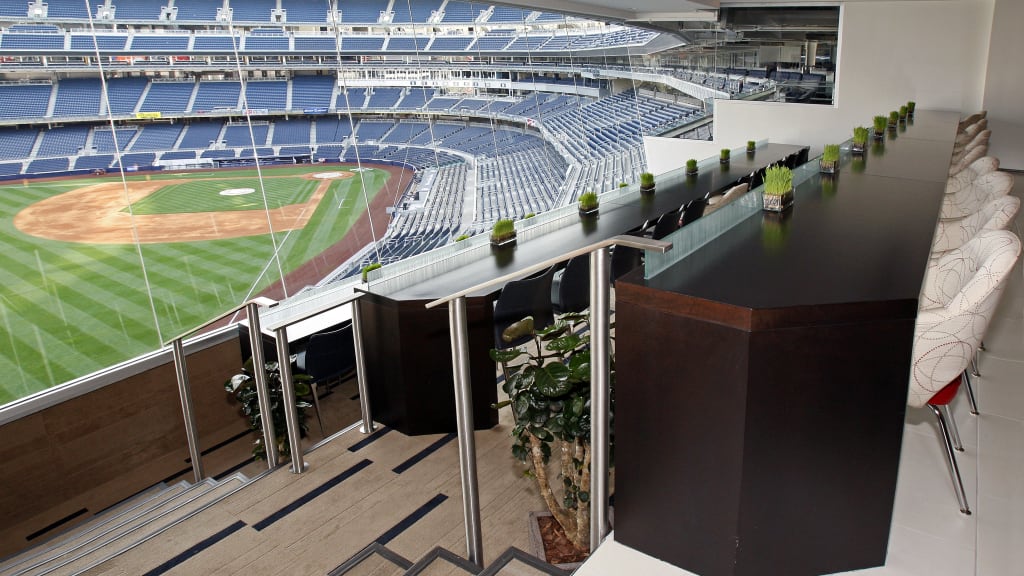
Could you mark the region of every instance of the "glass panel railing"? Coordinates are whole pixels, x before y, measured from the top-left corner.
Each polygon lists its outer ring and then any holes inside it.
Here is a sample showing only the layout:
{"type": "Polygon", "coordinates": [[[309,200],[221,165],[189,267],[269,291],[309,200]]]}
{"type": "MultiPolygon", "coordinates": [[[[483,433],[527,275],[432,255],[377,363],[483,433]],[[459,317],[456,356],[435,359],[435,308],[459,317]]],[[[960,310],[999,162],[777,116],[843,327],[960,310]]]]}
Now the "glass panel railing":
{"type": "MultiPolygon", "coordinates": [[[[759,186],[724,207],[681,228],[664,238],[673,244],[673,250],[663,253],[647,252],[645,260],[645,278],[652,278],[680,261],[748,218],[760,213],[763,207],[763,186],[759,186]]],[[[793,170],[793,181],[796,194],[800,194],[798,185],[819,172],[818,159],[815,158],[793,170]]],[[[698,163],[701,168],[709,161],[698,163]]]]}

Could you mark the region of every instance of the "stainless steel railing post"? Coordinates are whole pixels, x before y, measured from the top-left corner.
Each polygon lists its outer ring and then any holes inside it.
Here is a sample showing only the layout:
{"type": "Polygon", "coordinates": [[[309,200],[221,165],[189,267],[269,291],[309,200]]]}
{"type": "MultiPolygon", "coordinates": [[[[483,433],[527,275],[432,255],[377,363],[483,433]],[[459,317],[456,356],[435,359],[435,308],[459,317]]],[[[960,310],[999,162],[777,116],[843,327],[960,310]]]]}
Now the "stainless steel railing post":
{"type": "MultiPolygon", "coordinates": [[[[265,368],[266,360],[262,340],[262,334],[259,315],[259,305],[253,301],[246,305],[246,310],[249,323],[249,334],[254,376],[259,406],[261,415],[270,415],[272,411],[265,368]]],[[[272,417],[261,417],[264,446],[268,468],[273,469],[277,467],[279,458],[274,425],[272,417]]]]}
{"type": "Polygon", "coordinates": [[[275,331],[277,355],[282,383],[282,389],[288,440],[291,453],[291,471],[296,474],[304,473],[305,465],[303,451],[301,445],[301,434],[296,403],[295,391],[291,368],[289,344],[287,336],[287,327],[281,327],[275,331]]]}
{"type": "Polygon", "coordinates": [[[608,511],[609,448],[610,394],[610,334],[609,321],[610,299],[608,247],[602,247],[590,253],[591,276],[590,281],[591,378],[591,471],[590,504],[591,508],[590,551],[595,551],[609,532],[608,511]]]}
{"type": "Polygon", "coordinates": [[[187,372],[187,367],[181,338],[172,341],[172,351],[186,434],[195,482],[201,482],[204,476],[201,457],[198,442],[198,435],[193,403],[187,372]]]}
{"type": "Polygon", "coordinates": [[[371,409],[365,370],[364,348],[362,334],[362,317],[358,300],[351,302],[352,310],[352,318],[356,368],[357,385],[359,394],[362,423],[359,431],[365,434],[371,433],[375,429],[372,419],[371,409]]]}
{"type": "Polygon", "coordinates": [[[466,312],[466,301],[464,295],[449,302],[449,317],[452,346],[452,361],[455,391],[457,430],[458,438],[468,559],[483,569],[482,535],[481,527],[474,430],[474,424],[469,359],[468,330],[466,312]]]}

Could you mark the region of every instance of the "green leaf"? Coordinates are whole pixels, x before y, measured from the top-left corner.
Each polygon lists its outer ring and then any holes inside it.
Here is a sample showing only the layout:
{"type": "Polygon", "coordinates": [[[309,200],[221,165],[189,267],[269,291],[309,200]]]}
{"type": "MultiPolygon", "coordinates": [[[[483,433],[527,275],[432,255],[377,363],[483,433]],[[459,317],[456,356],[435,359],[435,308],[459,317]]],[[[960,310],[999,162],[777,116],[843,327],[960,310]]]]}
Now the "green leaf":
{"type": "Polygon", "coordinates": [[[530,408],[529,399],[524,395],[516,398],[513,402],[513,412],[517,421],[525,417],[530,408]]]}
{"type": "Polygon", "coordinates": [[[560,336],[569,330],[569,326],[564,323],[559,321],[535,333],[544,341],[549,341],[560,336]]]}
{"type": "Polygon", "coordinates": [[[552,351],[557,352],[569,352],[575,349],[582,341],[581,337],[571,333],[570,333],[547,342],[547,348],[552,351]]]}
{"type": "Polygon", "coordinates": [[[311,387],[306,383],[301,381],[297,381],[292,384],[294,384],[295,394],[298,396],[306,396],[312,393],[311,387]]]}
{"type": "Polygon", "coordinates": [[[551,363],[536,371],[534,389],[539,393],[550,398],[561,396],[569,392],[572,388],[572,384],[568,381],[569,377],[569,369],[565,366],[559,363],[551,363]]]}
{"type": "Polygon", "coordinates": [[[585,401],[582,396],[577,396],[571,400],[569,407],[569,413],[577,417],[581,416],[583,412],[584,408],[585,401]]]}
{"type": "Polygon", "coordinates": [[[504,342],[510,343],[524,336],[531,336],[534,332],[534,320],[532,316],[527,317],[510,325],[502,331],[501,337],[504,342]]]}
{"type": "Polygon", "coordinates": [[[525,354],[525,351],[518,348],[505,349],[507,350],[491,349],[490,352],[490,356],[493,361],[497,363],[507,363],[525,354]]]}

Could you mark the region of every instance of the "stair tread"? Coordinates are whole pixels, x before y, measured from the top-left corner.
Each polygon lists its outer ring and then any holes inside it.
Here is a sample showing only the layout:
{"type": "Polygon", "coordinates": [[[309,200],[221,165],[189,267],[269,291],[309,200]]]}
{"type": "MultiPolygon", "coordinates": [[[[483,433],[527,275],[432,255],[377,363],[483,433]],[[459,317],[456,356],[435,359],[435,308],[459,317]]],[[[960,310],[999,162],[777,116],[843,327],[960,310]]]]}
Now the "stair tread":
{"type": "Polygon", "coordinates": [[[121,523],[107,532],[94,538],[76,542],[58,555],[28,571],[18,574],[33,575],[46,574],[59,569],[61,573],[71,573],[82,570],[106,560],[132,547],[140,542],[173,525],[182,519],[198,512],[244,485],[243,480],[237,477],[229,477],[218,483],[209,479],[192,487],[168,501],[121,523]]]}
{"type": "Polygon", "coordinates": [[[190,485],[183,481],[172,485],[158,484],[99,512],[84,522],[64,531],[56,533],[34,546],[24,550],[0,563],[0,571],[7,571],[51,554],[52,550],[62,547],[71,540],[80,538],[101,528],[106,524],[124,516],[140,512],[148,507],[152,507],[185,491],[190,485]]]}

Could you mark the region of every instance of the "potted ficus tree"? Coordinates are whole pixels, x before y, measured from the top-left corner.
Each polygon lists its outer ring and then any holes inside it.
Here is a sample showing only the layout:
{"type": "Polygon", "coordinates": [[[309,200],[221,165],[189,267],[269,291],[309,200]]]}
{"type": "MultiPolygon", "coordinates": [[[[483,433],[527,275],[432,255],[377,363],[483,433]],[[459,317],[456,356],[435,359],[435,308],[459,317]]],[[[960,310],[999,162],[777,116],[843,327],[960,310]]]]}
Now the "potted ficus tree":
{"type": "MultiPolygon", "coordinates": [[[[510,407],[514,418],[512,454],[529,466],[529,475],[536,480],[541,496],[550,512],[574,547],[582,553],[589,548],[590,515],[589,506],[591,447],[590,440],[590,352],[587,314],[571,313],[557,317],[555,323],[543,330],[533,330],[532,317],[522,321],[524,332],[532,335],[532,342],[517,348],[490,351],[491,357],[500,366],[505,378],[502,388],[509,398],[497,404],[497,408],[510,407]]],[[[614,359],[609,379],[612,384],[611,409],[614,414],[614,359]]]]}
{"type": "Polygon", "coordinates": [[[729,148],[724,148],[720,150],[720,164],[728,164],[730,160],[730,156],[731,152],[729,148]]]}
{"type": "Polygon", "coordinates": [[[514,221],[510,219],[499,219],[493,225],[490,237],[491,246],[499,247],[509,245],[516,242],[516,231],[514,225],[514,221]]]}
{"type": "Polygon", "coordinates": [[[855,127],[853,131],[853,135],[851,148],[851,152],[855,154],[863,154],[865,151],[867,143],[869,131],[866,127],[855,127]]]}
{"type": "Polygon", "coordinates": [[[782,166],[773,166],[766,169],[763,190],[763,204],[764,210],[774,212],[781,212],[793,205],[794,195],[791,169],[782,166]]]}
{"type": "Polygon", "coordinates": [[[887,124],[887,118],[884,116],[875,116],[873,119],[874,139],[878,140],[883,140],[887,124]]]}
{"type": "Polygon", "coordinates": [[[599,200],[596,193],[588,191],[580,195],[578,199],[578,209],[580,216],[587,216],[596,214],[599,209],[599,200]]]}
{"type": "MultiPolygon", "coordinates": [[[[266,459],[266,448],[263,442],[262,429],[262,416],[255,384],[254,362],[251,356],[243,366],[241,372],[231,377],[224,385],[226,391],[235,396],[242,406],[242,412],[247,418],[250,430],[256,432],[252,453],[257,460],[266,459]]],[[[264,370],[266,378],[278,453],[286,457],[291,455],[287,434],[283,386],[278,361],[265,362],[264,370]]],[[[308,396],[311,392],[309,384],[310,376],[303,374],[293,374],[292,378],[296,397],[308,396]]],[[[307,430],[305,410],[312,404],[296,400],[299,427],[301,436],[305,437],[307,430]]]]}
{"type": "Polygon", "coordinates": [[[823,153],[819,161],[819,168],[821,173],[832,174],[839,170],[839,162],[840,148],[838,144],[829,144],[824,147],[823,153]]]}
{"type": "Polygon", "coordinates": [[[647,172],[640,173],[640,191],[644,194],[653,194],[655,191],[655,179],[653,173],[647,172]]]}
{"type": "Polygon", "coordinates": [[[697,160],[692,158],[686,161],[686,175],[691,176],[696,175],[698,170],[697,169],[697,160]]]}

